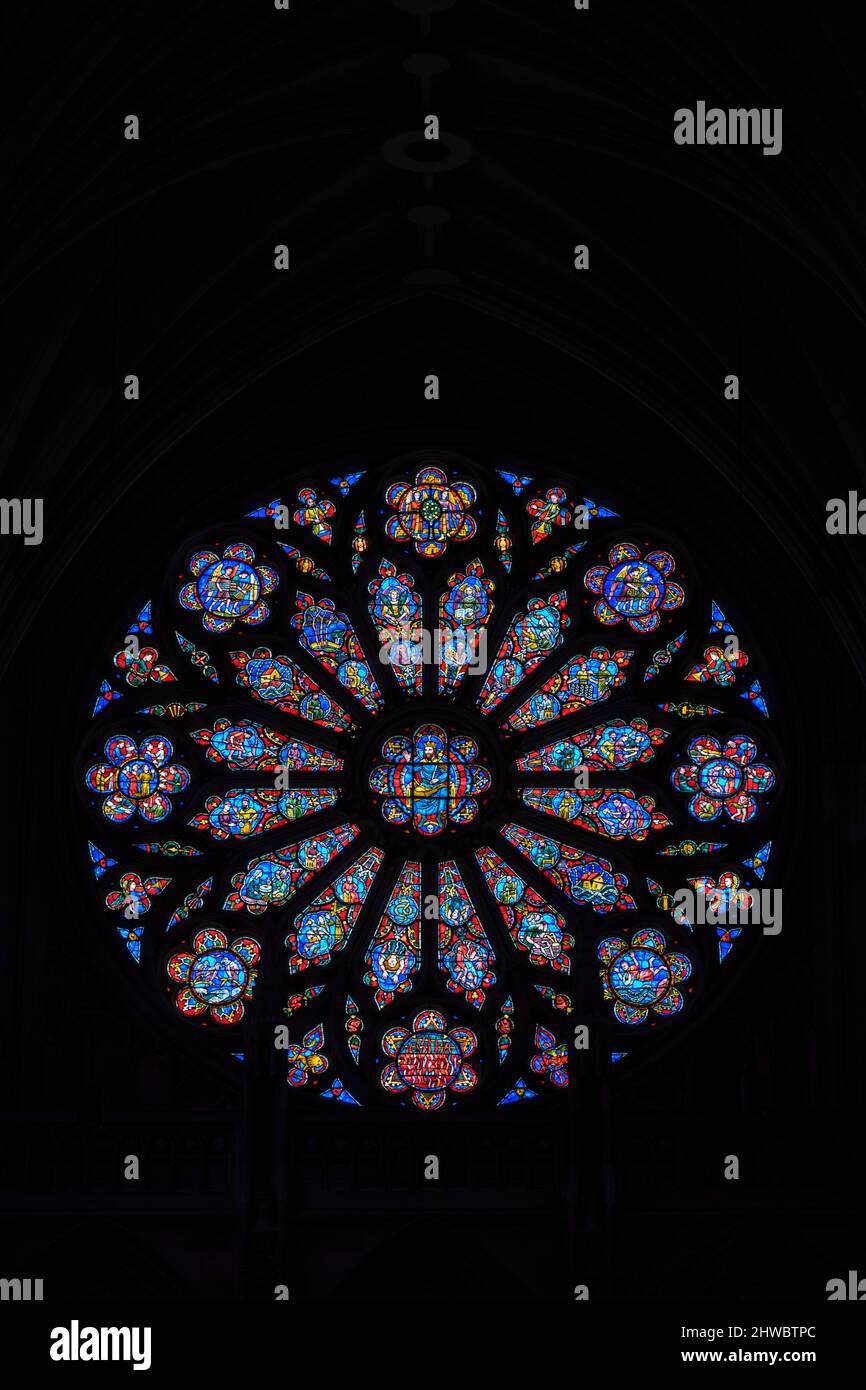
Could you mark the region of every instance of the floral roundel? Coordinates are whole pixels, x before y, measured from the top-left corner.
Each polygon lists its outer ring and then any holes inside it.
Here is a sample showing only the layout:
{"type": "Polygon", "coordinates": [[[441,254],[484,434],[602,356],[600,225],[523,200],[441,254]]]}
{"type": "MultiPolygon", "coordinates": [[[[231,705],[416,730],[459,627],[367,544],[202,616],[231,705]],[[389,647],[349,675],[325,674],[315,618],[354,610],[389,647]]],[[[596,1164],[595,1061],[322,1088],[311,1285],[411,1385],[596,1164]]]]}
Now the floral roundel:
{"type": "Polygon", "coordinates": [[[153,992],[172,1028],[193,1030],[233,1068],[243,1061],[247,1027],[264,1024],[284,1054],[287,1093],[313,1102],[441,1114],[473,1107],[538,1106],[566,1094],[579,1035],[620,1071],[695,1014],[730,958],[751,952],[773,864],[781,769],[752,635],[734,624],[723,575],[702,575],[684,540],[586,497],[564,478],[487,468],[444,454],[322,478],[299,478],[278,497],[210,526],[152,576],[109,648],[77,776],[89,828],[85,851],[99,910],[142,989],[153,992]]]}

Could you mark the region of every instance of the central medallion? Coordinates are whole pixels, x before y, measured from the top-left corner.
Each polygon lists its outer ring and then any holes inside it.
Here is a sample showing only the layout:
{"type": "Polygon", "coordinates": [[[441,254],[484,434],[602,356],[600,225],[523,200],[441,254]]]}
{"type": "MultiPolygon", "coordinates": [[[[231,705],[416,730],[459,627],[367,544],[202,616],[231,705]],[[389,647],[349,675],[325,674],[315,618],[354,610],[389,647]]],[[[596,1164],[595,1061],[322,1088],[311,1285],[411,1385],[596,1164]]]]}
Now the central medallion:
{"type": "Polygon", "coordinates": [[[478,760],[478,744],[471,737],[449,731],[437,724],[423,724],[410,733],[389,738],[381,746],[382,762],[372,768],[369,780],[371,789],[383,798],[380,809],[387,823],[427,836],[439,834],[450,825],[461,826],[470,823],[479,812],[477,797],[487,791],[491,784],[491,774],[478,760]]]}

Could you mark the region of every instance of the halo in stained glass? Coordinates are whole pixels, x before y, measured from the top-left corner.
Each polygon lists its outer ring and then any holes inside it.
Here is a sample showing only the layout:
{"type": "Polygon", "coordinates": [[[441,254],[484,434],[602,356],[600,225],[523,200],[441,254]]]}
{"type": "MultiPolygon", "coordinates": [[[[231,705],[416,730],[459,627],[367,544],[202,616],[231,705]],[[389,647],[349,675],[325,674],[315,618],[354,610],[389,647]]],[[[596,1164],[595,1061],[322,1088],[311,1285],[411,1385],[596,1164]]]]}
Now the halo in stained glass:
{"type": "Polygon", "coordinates": [[[618,1075],[697,1014],[715,979],[754,947],[749,925],[702,927],[676,911],[677,889],[691,887],[717,906],[767,885],[773,874],[784,780],[773,728],[772,684],[749,630],[736,628],[724,573],[702,574],[686,537],[599,501],[529,461],[513,473],[442,453],[377,464],[292,479],[238,503],[235,515],[209,526],[150,576],[152,596],[131,592],[88,692],[89,731],[75,772],[87,829],[82,845],[97,926],[123,955],[138,986],[164,1000],[165,1018],[224,1049],[235,1076],[249,1022],[291,1020],[284,1075],[292,1102],[441,1115],[532,1100],[531,1114],[566,1096],[576,1005],[618,1075]],[[169,682],[170,696],[144,694],[151,683],[169,682]]]}

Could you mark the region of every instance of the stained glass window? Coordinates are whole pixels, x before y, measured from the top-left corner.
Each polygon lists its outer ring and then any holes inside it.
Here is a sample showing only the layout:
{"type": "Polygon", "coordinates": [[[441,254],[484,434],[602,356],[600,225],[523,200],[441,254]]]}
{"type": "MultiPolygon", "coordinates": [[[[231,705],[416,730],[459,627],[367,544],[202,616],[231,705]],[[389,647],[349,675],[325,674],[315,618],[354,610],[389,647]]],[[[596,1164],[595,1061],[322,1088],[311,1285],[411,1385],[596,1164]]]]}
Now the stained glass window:
{"type": "Polygon", "coordinates": [[[697,1014],[714,981],[747,960],[759,934],[747,922],[718,920],[718,910],[746,906],[773,881],[783,776],[773,730],[773,687],[754,632],[736,625],[724,567],[708,572],[701,546],[599,500],[526,460],[508,471],[427,455],[391,467],[338,459],[321,477],[289,479],[275,499],[246,497],[223,523],[190,522],[196,540],[149,573],[94,660],[90,731],[76,774],[87,826],[80,854],[92,886],[95,927],[125,959],[133,987],[154,995],[170,1026],[195,1029],[236,1068],[251,1020],[282,1028],[286,1091],[294,1103],[430,1113],[562,1103],[579,1024],[588,1025],[617,1074],[697,1014]],[[716,912],[681,911],[683,889],[716,912]]]}

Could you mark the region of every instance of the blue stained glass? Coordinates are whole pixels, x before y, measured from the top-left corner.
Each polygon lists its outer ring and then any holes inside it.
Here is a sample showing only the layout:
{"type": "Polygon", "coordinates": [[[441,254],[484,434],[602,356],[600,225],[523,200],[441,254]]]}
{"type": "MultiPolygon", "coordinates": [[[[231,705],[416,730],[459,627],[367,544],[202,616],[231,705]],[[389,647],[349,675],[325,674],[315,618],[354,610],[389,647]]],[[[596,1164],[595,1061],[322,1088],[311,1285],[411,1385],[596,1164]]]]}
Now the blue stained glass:
{"type": "Polygon", "coordinates": [[[380,645],[380,659],[387,663],[406,692],[413,695],[421,695],[423,686],[423,651],[420,647],[422,612],[421,602],[414,590],[414,579],[407,573],[398,574],[396,565],[384,558],[380,563],[378,577],[370,581],[368,588],[371,597],[368,607],[380,645]]]}
{"type": "Polygon", "coordinates": [[[421,871],[419,862],[407,862],[402,870],[365,956],[366,970],[363,981],[374,989],[374,1000],[380,1010],[397,996],[412,989],[412,977],[420,965],[421,939],[421,871]]]}
{"type": "Polygon", "coordinates": [[[469,670],[477,667],[486,650],[486,628],[493,610],[491,595],[495,587],[493,581],[484,577],[484,569],[480,561],[476,560],[466,566],[465,570],[449,576],[447,591],[441,594],[439,602],[439,624],[443,640],[439,660],[439,695],[451,693],[458,687],[469,670]]]}
{"type": "Polygon", "coordinates": [[[293,562],[297,570],[307,576],[325,582],[330,582],[330,577],[324,569],[313,561],[311,557],[301,552],[295,547],[283,542],[278,542],[280,548],[293,562]]]}
{"type": "Polygon", "coordinates": [[[753,857],[741,861],[745,867],[750,868],[761,881],[764,878],[772,846],[772,841],[768,841],[759,849],[758,849],[753,857]]]}
{"type": "Polygon", "coordinates": [[[482,847],[475,853],[488,887],[515,947],[528,955],[531,964],[540,968],[550,967],[567,975],[571,967],[568,951],[574,946],[574,937],[565,931],[565,919],[489,847],[482,847]]]}
{"type": "Polygon", "coordinates": [[[331,485],[339,489],[340,492],[344,497],[350,490],[364,475],[365,470],[361,470],[329,479],[331,485]]]}
{"type": "Polygon", "coordinates": [[[618,516],[618,513],[604,506],[596,504],[592,499],[584,498],[583,505],[587,510],[589,517],[594,519],[601,518],[614,518],[618,516]]]}
{"type": "Polygon", "coordinates": [[[339,1102],[349,1104],[356,1106],[360,1104],[346,1088],[343,1083],[339,1078],[335,1078],[330,1087],[321,1092],[322,1097],[326,1099],[332,1099],[339,1102]]]}
{"type": "Polygon", "coordinates": [[[445,976],[448,989],[465,998],[466,1002],[479,1009],[484,1005],[486,991],[497,981],[493,970],[494,952],[489,938],[482,925],[456,864],[452,860],[439,864],[438,891],[440,919],[439,932],[439,967],[445,976]]]}
{"type": "Polygon", "coordinates": [[[516,495],[520,495],[523,490],[533,482],[533,477],[520,475],[513,472],[498,469],[497,471],[502,478],[511,488],[516,495]]]}
{"type": "Polygon", "coordinates": [[[269,648],[258,648],[251,654],[244,651],[232,651],[229,658],[238,669],[237,682],[251,692],[254,697],[283,711],[326,727],[343,730],[353,727],[348,715],[325,691],[288,657],[274,656],[269,648]]]}
{"type": "Polygon", "coordinates": [[[139,926],[130,926],[124,925],[117,928],[118,933],[132,958],[136,964],[140,964],[141,951],[140,930],[139,926]]]}
{"type": "Polygon", "coordinates": [[[114,690],[106,680],[102,680],[93,710],[93,718],[103,709],[112,702],[120,698],[120,694],[114,690]]]}
{"type": "Polygon", "coordinates": [[[672,659],[682,647],[688,635],[685,631],[676,638],[669,642],[661,649],[655,652],[643,675],[643,681],[653,680],[663,669],[670,667],[672,659]]]}
{"type": "Polygon", "coordinates": [[[502,643],[478,700],[483,713],[489,713],[521,684],[529,674],[562,643],[564,631],[571,624],[566,612],[566,594],[562,590],[545,599],[540,597],[531,599],[526,609],[514,618],[502,643]]]}
{"type": "Polygon", "coordinates": [[[500,1106],[537,1098],[538,1093],[530,1089],[525,1081],[521,1077],[515,1084],[498,1103],[500,1106]]]}
{"type": "Polygon", "coordinates": [[[578,555],[585,547],[586,542],[579,542],[570,546],[561,553],[553,555],[533,576],[535,580],[557,575],[564,572],[568,567],[572,559],[578,555]]]}
{"type": "Polygon", "coordinates": [[[278,515],[282,504],[280,499],[277,498],[268,503],[247,513],[248,517],[254,518],[273,519],[278,515]]]}
{"type": "Polygon", "coordinates": [[[115,866],[117,862],[115,859],[109,857],[92,842],[88,841],[88,847],[89,855],[93,869],[94,875],[98,879],[111,867],[115,866]]]}
{"type": "Polygon", "coordinates": [[[610,650],[606,647],[593,647],[589,654],[576,654],[508,717],[507,727],[517,730],[527,730],[576,712],[592,704],[607,700],[615,690],[625,682],[628,666],[634,654],[631,650],[610,650]]]}
{"type": "Polygon", "coordinates": [[[336,611],[334,601],[329,599],[316,600],[306,593],[297,592],[298,611],[291,619],[292,626],[297,630],[300,643],[321,665],[370,710],[375,712],[384,702],[361,644],[347,615],[336,611]]]}
{"type": "Polygon", "coordinates": [[[439,834],[451,825],[467,824],[478,815],[479,798],[491,785],[491,774],[478,759],[479,750],[476,742],[465,736],[453,736],[440,725],[429,724],[418,727],[410,736],[395,736],[382,745],[383,763],[377,764],[369,774],[368,782],[373,792],[382,797],[381,813],[386,822],[426,836],[439,834]]]}
{"type": "Polygon", "coordinates": [[[733,633],[734,629],[732,625],[726,618],[719,606],[715,601],[711,601],[711,622],[709,630],[711,634],[715,632],[721,631],[733,633]]]}
{"type": "Polygon", "coordinates": [[[764,749],[767,673],[740,645],[696,562],[714,558],[587,498],[576,507],[573,482],[499,467],[493,481],[455,455],[429,450],[373,467],[355,456],[334,458],[320,478],[286,480],[286,497],[204,528],[154,582],[152,600],[123,606],[140,646],[106,647],[92,733],[77,765],[98,912],[108,911],[110,947],[144,968],[133,973],[150,990],[156,963],[164,1007],[217,1039],[223,1057],[239,1060],[244,1013],[257,1028],[275,1012],[291,1021],[286,1090],[348,1106],[428,1114],[563,1099],[573,1020],[588,1019],[613,1064],[662,1036],[705,995],[741,928],[720,923],[714,950],[701,949],[698,981],[683,947],[698,953],[700,919],[684,921],[674,912],[678,886],[732,897],[765,878],[772,847],[753,827],[780,802],[784,777],[764,749]],[[170,858],[175,879],[146,876],[170,858]],[[665,702],[646,702],[654,679],[665,702]],[[503,820],[518,805],[527,825],[503,820]],[[261,944],[245,934],[261,918],[261,944]],[[259,967],[268,987],[253,995],[259,967]]]}
{"type": "Polygon", "coordinates": [[[152,603],[149,599],[144,605],[133,622],[128,631],[128,636],[135,633],[148,634],[152,634],[153,630],[152,623],[152,603]]]}
{"type": "Polygon", "coordinates": [[[648,794],[638,798],[627,788],[607,787],[603,789],[582,790],[566,788],[525,788],[521,793],[524,803],[539,812],[565,820],[573,825],[615,839],[629,838],[635,841],[643,841],[650,832],[667,827],[671,823],[664,813],[656,809],[653,798],[648,794]]]}
{"type": "Polygon", "coordinates": [[[512,542],[510,528],[504,512],[500,509],[497,514],[496,531],[494,546],[497,556],[508,574],[511,570],[513,561],[511,556],[512,542]]]}
{"type": "Polygon", "coordinates": [[[760,682],[755,680],[747,690],[740,692],[740,698],[747,700],[755,706],[763,715],[768,717],[769,712],[766,701],[762,692],[760,682]]]}
{"type": "Polygon", "coordinates": [[[592,907],[595,912],[607,913],[613,909],[628,910],[637,907],[634,898],[627,891],[629,880],[625,874],[617,873],[610,861],[592,854],[587,854],[553,839],[511,823],[502,828],[502,835],[562,891],[578,903],[592,907]]]}
{"type": "Polygon", "coordinates": [[[517,759],[518,769],[523,772],[572,772],[583,766],[592,771],[604,771],[628,769],[636,763],[647,763],[653,759],[657,750],[668,737],[667,731],[660,728],[650,729],[646,719],[636,717],[628,722],[619,717],[550,743],[517,759]]]}
{"type": "Polygon", "coordinates": [[[349,942],[353,928],[384,858],[380,850],[374,847],[357,860],[322,891],[310,905],[295,918],[292,931],[285,937],[285,944],[290,953],[289,968],[292,973],[311,967],[328,965],[334,954],[345,949],[349,942]]]}
{"type": "Polygon", "coordinates": [[[253,787],[230,788],[223,794],[214,794],[206,799],[204,810],[188,821],[191,828],[207,832],[217,839],[233,838],[242,839],[265,833],[326,809],[338,801],[338,792],[333,787],[307,788],[297,787],[285,792],[253,787]]]}
{"type": "Polygon", "coordinates": [[[253,914],[261,913],[271,906],[283,904],[302,886],[313,877],[354,840],[359,832],[358,825],[344,824],[281,849],[264,854],[253,860],[242,870],[231,876],[232,891],[224,902],[224,908],[236,911],[244,909],[253,914]]]}

